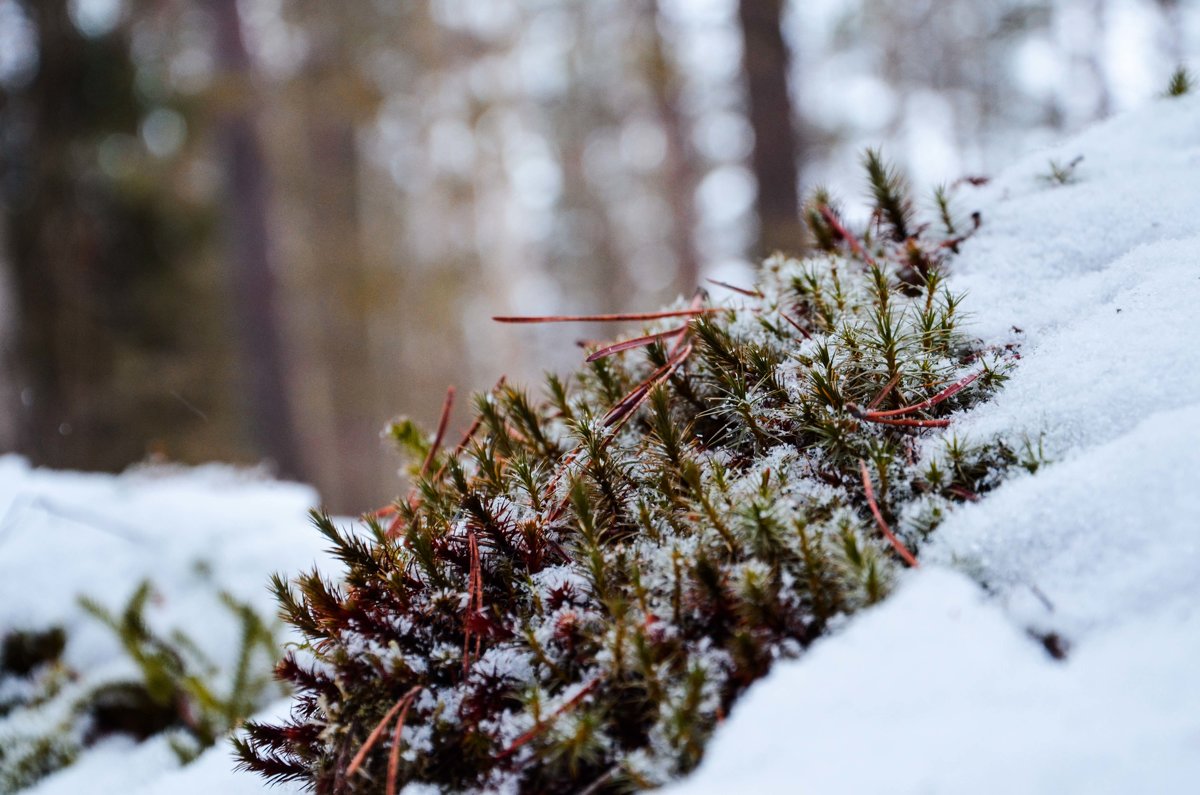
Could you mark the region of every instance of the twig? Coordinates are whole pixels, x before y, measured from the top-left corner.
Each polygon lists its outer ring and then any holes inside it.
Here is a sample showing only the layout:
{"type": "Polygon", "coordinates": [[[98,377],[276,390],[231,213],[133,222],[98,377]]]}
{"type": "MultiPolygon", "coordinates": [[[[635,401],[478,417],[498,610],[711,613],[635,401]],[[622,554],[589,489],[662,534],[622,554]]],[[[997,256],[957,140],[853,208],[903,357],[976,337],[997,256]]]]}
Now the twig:
{"type": "Polygon", "coordinates": [[[887,539],[900,556],[910,567],[918,568],[919,564],[913,555],[893,533],[882,516],[876,500],[868,471],[865,462],[860,458],[860,471],[865,495],[874,519],[887,539]]]}

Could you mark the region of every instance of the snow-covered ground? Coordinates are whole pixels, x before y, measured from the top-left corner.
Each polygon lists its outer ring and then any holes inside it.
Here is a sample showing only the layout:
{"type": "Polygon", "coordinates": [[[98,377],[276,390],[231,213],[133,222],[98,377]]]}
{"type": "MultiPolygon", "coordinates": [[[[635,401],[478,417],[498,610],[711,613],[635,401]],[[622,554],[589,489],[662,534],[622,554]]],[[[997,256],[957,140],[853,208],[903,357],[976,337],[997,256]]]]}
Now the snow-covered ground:
{"type": "MultiPolygon", "coordinates": [[[[1050,151],[1035,153],[983,189],[960,195],[962,211],[982,210],[983,227],[953,263],[952,288],[966,292],[974,333],[993,344],[1019,343],[1023,359],[1000,395],[957,421],[949,432],[976,438],[1040,439],[1051,463],[1036,474],[1016,476],[987,497],[952,514],[922,552],[923,567],[905,574],[896,594],[755,685],[720,729],[700,770],[671,793],[1068,793],[1192,792],[1200,775],[1200,348],[1200,98],[1157,101],[1050,151]],[[1071,184],[1052,185],[1042,176],[1083,154],[1071,184]],[[1066,641],[1066,660],[1054,660],[1034,636],[1053,633],[1066,641]]],[[[82,592],[118,608],[142,578],[150,575],[163,596],[155,611],[163,626],[182,626],[208,648],[232,647],[235,628],[212,602],[212,580],[269,614],[273,608],[265,583],[271,571],[295,572],[322,560],[322,542],[303,514],[318,498],[307,488],[256,479],[223,468],[112,477],[40,472],[10,457],[0,461],[0,628],[66,626],[68,663],[88,672],[124,665],[112,635],[80,612],[75,597],[82,592]]],[[[87,752],[74,767],[46,779],[28,793],[194,794],[266,792],[256,776],[232,773],[229,748],[220,744],[183,769],[164,743],[110,740],[87,752]]]]}

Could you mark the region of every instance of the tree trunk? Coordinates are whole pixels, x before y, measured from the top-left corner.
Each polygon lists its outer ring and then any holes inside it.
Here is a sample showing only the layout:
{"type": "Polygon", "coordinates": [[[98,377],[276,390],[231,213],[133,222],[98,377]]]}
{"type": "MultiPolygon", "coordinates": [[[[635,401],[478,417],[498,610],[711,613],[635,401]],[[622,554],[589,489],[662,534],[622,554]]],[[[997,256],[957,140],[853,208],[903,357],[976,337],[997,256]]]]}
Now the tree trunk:
{"type": "Polygon", "coordinates": [[[306,435],[308,444],[324,453],[321,460],[313,459],[313,474],[334,511],[357,513],[383,503],[390,494],[383,481],[386,470],[380,433],[388,415],[378,407],[379,379],[375,374],[366,316],[373,310],[361,237],[359,210],[359,159],[355,122],[357,77],[348,66],[355,43],[350,30],[337,26],[337,20],[322,18],[325,40],[318,40],[304,74],[306,140],[309,151],[306,195],[307,229],[302,235],[308,251],[303,300],[309,305],[317,336],[316,346],[323,384],[322,415],[306,435]]]}
{"type": "Polygon", "coordinates": [[[743,65],[747,78],[749,117],[755,138],[752,157],[754,174],[758,185],[757,208],[760,224],[759,255],[769,255],[775,252],[798,253],[804,245],[804,232],[800,214],[797,135],[794,128],[792,105],[788,89],[789,53],[781,31],[783,0],[739,0],[739,18],[743,35],[744,51],[743,65]]]}
{"type": "Polygon", "coordinates": [[[650,45],[647,68],[656,106],[666,137],[664,172],[668,200],[672,216],[672,245],[677,261],[677,283],[682,294],[689,295],[699,286],[700,266],[694,236],[696,224],[695,201],[696,176],[694,170],[691,148],[688,141],[688,126],[679,106],[678,76],[668,57],[662,35],[663,20],[659,0],[651,0],[648,17],[655,23],[649,39],[650,45]]]}
{"type": "Polygon", "coordinates": [[[217,132],[226,175],[225,221],[237,335],[242,354],[247,404],[254,440],[261,453],[273,460],[283,476],[303,478],[305,473],[296,444],[275,301],[275,284],[271,267],[268,182],[262,150],[256,132],[249,97],[252,67],[242,34],[236,0],[213,0],[210,6],[214,19],[218,67],[227,81],[239,89],[239,101],[220,115],[217,132]]]}
{"type": "Polygon", "coordinates": [[[73,192],[63,185],[64,123],[55,120],[57,107],[69,108],[64,88],[77,77],[72,59],[59,59],[70,50],[61,45],[72,33],[65,2],[49,2],[35,6],[39,53],[38,71],[23,101],[6,96],[6,118],[22,111],[29,128],[18,152],[5,154],[17,168],[24,159],[23,185],[8,201],[13,281],[18,314],[15,362],[21,400],[17,451],[38,461],[61,467],[64,460],[56,427],[66,419],[66,386],[59,353],[63,327],[59,285],[74,258],[53,257],[49,248],[60,248],[64,238],[58,237],[59,246],[54,246],[55,237],[46,233],[54,209],[51,195],[70,196],[73,192]]]}

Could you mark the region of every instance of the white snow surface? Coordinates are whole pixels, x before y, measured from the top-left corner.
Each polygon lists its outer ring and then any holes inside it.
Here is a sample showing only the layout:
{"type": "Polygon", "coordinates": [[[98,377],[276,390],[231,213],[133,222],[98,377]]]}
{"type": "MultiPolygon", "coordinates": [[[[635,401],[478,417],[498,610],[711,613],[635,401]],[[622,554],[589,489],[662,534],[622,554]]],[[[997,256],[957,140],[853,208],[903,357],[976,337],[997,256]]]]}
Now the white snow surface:
{"type": "MultiPolygon", "coordinates": [[[[668,790],[675,795],[718,793],[1192,793],[1200,776],[1200,342],[1200,99],[1156,102],[1016,164],[987,187],[959,196],[963,213],[980,209],[984,226],[952,264],[951,288],[966,292],[973,332],[989,344],[1019,343],[1022,361],[997,397],[959,418],[949,432],[983,440],[999,434],[1014,444],[1040,437],[1051,463],[1034,475],[1017,475],[980,501],[953,512],[921,552],[923,567],[906,573],[892,599],[857,616],[794,662],[782,663],[735,706],[694,776],[668,790]],[[1072,184],[1051,186],[1039,176],[1083,154],[1072,184]],[[1065,661],[1052,659],[1030,632],[1059,634],[1070,646],[1065,661]]],[[[84,671],[119,666],[120,653],[109,632],[81,613],[75,598],[82,593],[119,608],[144,576],[152,577],[162,597],[154,613],[165,627],[182,626],[207,649],[233,646],[234,625],[224,619],[195,563],[204,561],[216,583],[268,613],[267,575],[329,564],[304,512],[318,501],[312,490],[217,466],[187,471],[146,470],[116,477],[40,471],[11,456],[0,460],[0,628],[66,626],[68,663],[84,671]]],[[[297,792],[297,787],[267,787],[252,775],[233,773],[229,745],[220,744],[183,769],[160,737],[138,745],[118,737],[89,750],[76,765],[44,780],[26,793],[169,794],[297,792]]]]}
{"type": "Polygon", "coordinates": [[[1032,475],[1016,476],[982,499],[952,513],[922,552],[923,568],[907,573],[893,598],[850,621],[842,632],[818,642],[802,659],[780,665],[736,705],[695,775],[669,790],[673,795],[720,793],[1174,793],[1195,792],[1200,776],[1200,268],[1200,102],[1196,97],[1155,103],[1018,163],[986,188],[962,198],[966,210],[981,209],[983,227],[952,263],[951,289],[968,292],[964,307],[973,317],[972,332],[991,344],[1019,343],[1023,359],[997,397],[959,418],[948,432],[971,438],[1041,439],[1052,463],[1032,475]],[[1070,644],[1066,660],[1054,661],[1029,631],[1058,634],[1070,644]],[[1052,186],[1039,176],[1083,154],[1072,184],[1052,186]]]}

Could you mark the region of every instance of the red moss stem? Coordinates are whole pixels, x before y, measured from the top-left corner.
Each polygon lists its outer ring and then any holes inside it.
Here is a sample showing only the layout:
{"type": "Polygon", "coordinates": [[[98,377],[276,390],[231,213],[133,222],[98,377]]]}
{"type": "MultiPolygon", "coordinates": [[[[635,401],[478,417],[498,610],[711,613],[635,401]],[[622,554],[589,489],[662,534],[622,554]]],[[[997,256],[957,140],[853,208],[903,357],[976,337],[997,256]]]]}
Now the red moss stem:
{"type": "Polygon", "coordinates": [[[780,315],[784,320],[801,333],[802,336],[806,339],[811,339],[811,334],[796,321],[785,312],[780,311],[780,315]]]}
{"type": "MultiPolygon", "coordinates": [[[[464,680],[469,672],[471,660],[471,644],[473,633],[473,620],[483,605],[482,578],[481,563],[477,541],[474,531],[468,529],[468,544],[470,560],[470,570],[469,601],[464,621],[463,674],[464,680]]],[[[480,645],[476,644],[477,650],[480,645]]]]}
{"type": "Polygon", "coordinates": [[[405,694],[388,711],[372,731],[352,760],[346,771],[346,777],[352,776],[361,766],[369,752],[382,734],[386,726],[403,706],[410,694],[405,694]]]}
{"type": "Polygon", "coordinates": [[[898,383],[901,377],[901,373],[897,372],[887,383],[883,389],[867,407],[868,413],[877,414],[874,410],[898,383]]]}

